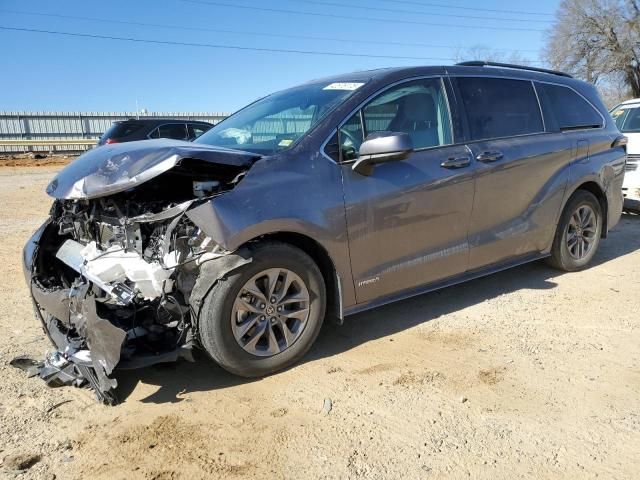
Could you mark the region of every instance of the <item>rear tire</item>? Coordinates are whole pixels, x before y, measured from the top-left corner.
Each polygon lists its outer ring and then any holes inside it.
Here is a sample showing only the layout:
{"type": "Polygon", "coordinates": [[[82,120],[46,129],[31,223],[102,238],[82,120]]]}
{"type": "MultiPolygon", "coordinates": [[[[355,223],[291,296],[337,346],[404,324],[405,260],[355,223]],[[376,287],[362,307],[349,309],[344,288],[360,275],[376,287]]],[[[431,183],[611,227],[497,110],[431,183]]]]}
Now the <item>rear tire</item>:
{"type": "Polygon", "coordinates": [[[546,261],[553,267],[563,271],[575,271],[583,269],[590,263],[596,252],[600,242],[603,225],[602,208],[597,198],[591,193],[585,190],[578,190],[572,196],[567,203],[560,218],[551,251],[551,257],[546,261]]]}
{"type": "Polygon", "coordinates": [[[198,328],[202,345],[206,351],[221,367],[234,374],[245,377],[255,377],[264,376],[286,368],[297,362],[310,348],[318,336],[325,316],[326,302],[326,292],[323,277],[316,263],[302,250],[287,244],[276,242],[268,242],[252,248],[252,262],[240,267],[218,281],[205,298],[201,309],[198,328]]]}

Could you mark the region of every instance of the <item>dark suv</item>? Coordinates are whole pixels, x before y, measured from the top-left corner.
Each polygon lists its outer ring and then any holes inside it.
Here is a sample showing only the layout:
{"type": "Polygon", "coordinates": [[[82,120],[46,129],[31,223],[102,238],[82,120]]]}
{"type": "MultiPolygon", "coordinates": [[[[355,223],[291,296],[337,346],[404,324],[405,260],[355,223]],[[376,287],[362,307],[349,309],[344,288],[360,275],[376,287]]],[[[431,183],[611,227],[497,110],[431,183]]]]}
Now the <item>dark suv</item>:
{"type": "Polygon", "coordinates": [[[158,119],[160,118],[148,119],[132,119],[114,122],[110,128],[102,135],[97,144],[101,145],[128,142],[149,139],[166,138],[179,140],[192,141],[213,127],[213,124],[207,122],[186,120],[170,119],[158,119]]]}
{"type": "Polygon", "coordinates": [[[545,257],[555,267],[568,272],[586,267],[621,214],[626,143],[592,86],[557,72],[502,65],[472,64],[445,67],[396,68],[355,73],[312,82],[265,97],[223,121],[192,143],[163,140],[106,146],[86,153],[59,173],[46,190],[55,200],[50,217],[28,243],[23,254],[27,278],[40,320],[65,359],[60,365],[75,365],[77,381],[88,380],[106,400],[112,399],[112,369],[138,367],[190,355],[191,346],[198,345],[227,370],[242,376],[262,376],[292,365],[311,347],[326,316],[341,320],[344,316],[545,257]]]}

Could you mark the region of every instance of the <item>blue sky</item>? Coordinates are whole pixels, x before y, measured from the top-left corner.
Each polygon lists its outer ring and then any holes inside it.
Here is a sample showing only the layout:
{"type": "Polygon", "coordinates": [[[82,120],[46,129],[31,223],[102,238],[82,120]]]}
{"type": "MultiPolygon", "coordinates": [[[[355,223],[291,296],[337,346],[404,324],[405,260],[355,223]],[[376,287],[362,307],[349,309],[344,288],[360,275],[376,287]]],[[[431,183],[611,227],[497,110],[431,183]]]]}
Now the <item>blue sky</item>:
{"type": "Polygon", "coordinates": [[[528,59],[538,60],[546,30],[554,16],[525,13],[508,13],[504,10],[553,14],[560,0],[512,1],[486,0],[270,0],[113,0],[101,2],[89,0],[0,0],[0,26],[178,42],[375,55],[387,55],[391,58],[344,57],[137,43],[123,41],[0,30],[1,71],[0,78],[0,110],[135,111],[136,99],[140,107],[152,111],[203,111],[230,112],[263,95],[307,80],[333,74],[389,66],[452,63],[456,49],[478,46],[519,52],[528,59]],[[87,17],[124,22],[162,24],[185,29],[113,23],[46,16],[41,14],[87,17]],[[251,35],[230,31],[345,39],[342,41],[251,35]],[[289,10],[334,15],[330,17],[256,10],[250,8],[289,10]],[[444,15],[507,18],[520,21],[449,17],[444,15]],[[424,44],[418,46],[362,43],[367,41],[424,44]],[[495,30],[491,27],[535,30],[495,30]],[[365,21],[362,16],[388,21],[365,21]],[[422,59],[393,58],[397,56],[426,58],[422,59]],[[499,13],[473,9],[494,9],[499,13]],[[220,4],[252,7],[236,8],[220,4]]]}

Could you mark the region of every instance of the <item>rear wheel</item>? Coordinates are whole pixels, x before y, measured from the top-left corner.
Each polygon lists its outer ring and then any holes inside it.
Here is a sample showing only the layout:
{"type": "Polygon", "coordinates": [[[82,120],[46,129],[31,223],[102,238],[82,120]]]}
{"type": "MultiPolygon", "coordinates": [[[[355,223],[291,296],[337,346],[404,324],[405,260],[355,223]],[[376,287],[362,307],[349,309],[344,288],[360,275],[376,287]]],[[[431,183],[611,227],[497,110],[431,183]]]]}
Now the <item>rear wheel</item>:
{"type": "Polygon", "coordinates": [[[237,375],[248,377],[263,376],[288,367],[300,359],[309,349],[317,337],[325,315],[326,296],[323,278],[320,271],[311,258],[298,248],[283,243],[266,243],[256,247],[252,253],[252,262],[239,268],[226,277],[218,281],[205,298],[200,315],[199,330],[202,345],[212,358],[225,369],[237,375]]]}
{"type": "Polygon", "coordinates": [[[566,271],[575,271],[585,268],[592,259],[596,252],[600,242],[603,225],[602,209],[598,200],[592,193],[584,190],[578,190],[569,200],[560,218],[551,252],[549,262],[553,267],[566,271]]]}

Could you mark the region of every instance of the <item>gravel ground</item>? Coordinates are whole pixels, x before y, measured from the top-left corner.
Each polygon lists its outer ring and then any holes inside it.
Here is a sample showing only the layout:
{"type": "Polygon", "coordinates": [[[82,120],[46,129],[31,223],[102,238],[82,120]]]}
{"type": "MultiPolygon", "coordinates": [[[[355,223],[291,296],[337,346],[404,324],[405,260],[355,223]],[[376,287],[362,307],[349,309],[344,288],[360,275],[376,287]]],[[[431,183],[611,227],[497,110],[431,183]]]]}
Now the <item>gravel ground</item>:
{"type": "Polygon", "coordinates": [[[602,246],[590,270],[562,275],[539,262],[349,318],[343,327],[327,325],[305,361],[286,372],[252,382],[232,377],[201,355],[199,361],[133,371],[119,377],[124,403],[111,408],[96,404],[90,391],[70,388],[50,389],[7,364],[16,354],[42,355],[49,347],[31,311],[20,265],[20,250],[26,238],[41,222],[51,204],[42,190],[57,168],[0,167],[0,261],[5,267],[0,289],[0,477],[44,479],[174,479],[209,478],[278,479],[359,478],[374,479],[485,478],[490,479],[539,478],[637,478],[640,465],[640,331],[638,327],[640,272],[640,217],[626,215],[602,246]]]}
{"type": "Polygon", "coordinates": [[[69,164],[78,155],[70,154],[55,154],[53,155],[41,153],[10,154],[0,153],[0,167],[45,167],[43,166],[51,167],[69,164]]]}

